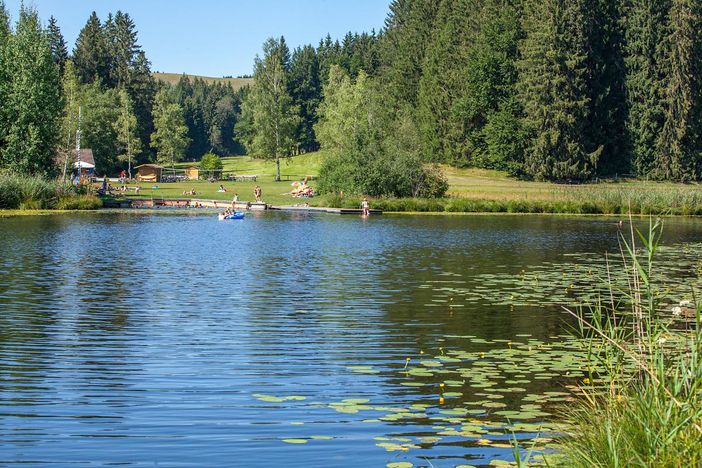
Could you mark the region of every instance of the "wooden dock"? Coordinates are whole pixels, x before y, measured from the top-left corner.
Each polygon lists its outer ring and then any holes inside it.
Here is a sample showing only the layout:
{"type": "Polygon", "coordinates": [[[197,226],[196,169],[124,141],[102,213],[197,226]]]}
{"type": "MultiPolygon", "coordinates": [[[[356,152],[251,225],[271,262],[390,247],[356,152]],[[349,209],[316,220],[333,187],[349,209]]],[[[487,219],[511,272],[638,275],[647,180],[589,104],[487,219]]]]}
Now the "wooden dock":
{"type": "MultiPolygon", "coordinates": [[[[362,215],[362,209],[346,208],[337,208],[315,207],[301,206],[287,205],[283,206],[271,206],[268,208],[272,210],[283,211],[302,212],[335,214],[342,215],[362,215]]],[[[376,209],[370,209],[370,215],[382,215],[384,211],[376,209]]]]}
{"type": "MultiPolygon", "coordinates": [[[[132,198],[121,198],[117,199],[106,200],[104,206],[107,208],[202,208],[219,209],[232,208],[232,202],[224,200],[186,199],[166,199],[144,198],[140,199],[132,198]]],[[[270,210],[294,212],[324,213],[342,215],[361,215],[363,210],[352,208],[336,208],[314,207],[298,205],[285,205],[277,206],[254,202],[234,202],[234,210],[249,211],[259,211],[270,210]]],[[[379,215],[384,214],[382,210],[374,209],[370,209],[370,215],[379,215]]]]}

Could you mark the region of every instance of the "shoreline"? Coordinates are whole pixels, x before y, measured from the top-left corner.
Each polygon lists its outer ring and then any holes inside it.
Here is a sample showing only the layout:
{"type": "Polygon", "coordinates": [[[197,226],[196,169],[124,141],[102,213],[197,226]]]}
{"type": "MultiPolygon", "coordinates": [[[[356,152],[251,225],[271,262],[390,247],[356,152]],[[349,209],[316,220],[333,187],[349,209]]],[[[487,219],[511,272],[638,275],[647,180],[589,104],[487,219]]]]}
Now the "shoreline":
{"type": "MultiPolygon", "coordinates": [[[[697,219],[702,218],[702,215],[693,214],[617,213],[582,213],[560,212],[492,212],[488,211],[480,212],[413,211],[384,211],[380,213],[374,213],[373,218],[381,215],[394,217],[407,216],[444,216],[449,217],[472,216],[498,216],[503,217],[510,216],[527,217],[525,216],[544,217],[602,218],[606,219],[631,217],[638,219],[648,218],[652,216],[669,219],[674,218],[697,219]]],[[[85,213],[99,213],[106,214],[113,213],[176,214],[180,213],[208,215],[218,212],[219,208],[167,207],[115,208],[106,207],[92,210],[58,210],[44,209],[38,210],[0,209],[0,219],[17,217],[40,216],[85,213]]],[[[289,211],[306,212],[317,214],[340,214],[332,212],[339,209],[332,207],[312,207],[319,209],[311,210],[291,210],[289,211]]],[[[260,211],[282,212],[286,210],[274,209],[260,211]]],[[[357,215],[354,213],[342,215],[347,217],[357,215]]]]}

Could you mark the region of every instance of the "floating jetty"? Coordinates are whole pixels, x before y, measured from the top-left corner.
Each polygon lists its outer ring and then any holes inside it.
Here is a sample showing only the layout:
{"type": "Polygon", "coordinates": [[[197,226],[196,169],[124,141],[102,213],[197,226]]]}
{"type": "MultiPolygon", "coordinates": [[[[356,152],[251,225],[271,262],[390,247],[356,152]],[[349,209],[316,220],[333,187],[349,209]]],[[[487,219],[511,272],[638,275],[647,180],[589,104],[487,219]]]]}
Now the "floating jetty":
{"type": "MultiPolygon", "coordinates": [[[[342,208],[310,207],[302,206],[293,206],[271,206],[268,208],[272,210],[285,211],[304,212],[336,214],[341,215],[362,215],[362,209],[342,208]]],[[[383,210],[374,209],[369,210],[371,215],[379,215],[383,214],[383,210]]]]}
{"type": "MultiPolygon", "coordinates": [[[[104,201],[104,207],[109,208],[201,208],[219,209],[232,208],[239,211],[263,211],[268,210],[297,212],[324,213],[342,215],[362,215],[362,209],[344,208],[336,208],[314,207],[295,205],[283,205],[279,206],[271,205],[261,202],[235,202],[232,207],[232,201],[222,200],[188,199],[154,199],[150,198],[136,199],[124,199],[109,199],[104,201]]],[[[379,215],[384,214],[382,210],[374,209],[370,209],[370,215],[379,215]]]]}

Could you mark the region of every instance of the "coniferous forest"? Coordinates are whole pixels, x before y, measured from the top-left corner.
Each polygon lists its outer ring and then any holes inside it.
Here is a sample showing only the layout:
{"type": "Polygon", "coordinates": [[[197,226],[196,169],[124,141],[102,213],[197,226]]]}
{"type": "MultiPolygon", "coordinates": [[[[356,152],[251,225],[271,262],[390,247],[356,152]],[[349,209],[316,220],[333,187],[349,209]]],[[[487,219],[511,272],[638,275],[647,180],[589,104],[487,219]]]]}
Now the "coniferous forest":
{"type": "Polygon", "coordinates": [[[276,160],[296,154],[324,149],[329,153],[320,173],[320,190],[403,196],[435,196],[444,194],[447,185],[435,163],[502,170],[530,180],[583,181],[625,174],[658,180],[689,181],[702,179],[702,24],[702,0],[392,0],[383,30],[321,38],[318,44],[289,49],[283,36],[269,39],[254,62],[253,85],[238,89],[184,76],[175,86],[153,80],[147,53],[139,44],[137,28],[128,13],[118,12],[103,19],[91,14],[71,51],[54,19],[43,25],[34,9],[23,8],[14,22],[0,1],[0,167],[6,171],[33,174],[60,172],[55,156],[73,147],[78,107],[82,108],[83,147],[92,147],[99,169],[110,174],[126,167],[127,162],[198,160],[206,153],[225,155],[246,154],[276,160]]]}

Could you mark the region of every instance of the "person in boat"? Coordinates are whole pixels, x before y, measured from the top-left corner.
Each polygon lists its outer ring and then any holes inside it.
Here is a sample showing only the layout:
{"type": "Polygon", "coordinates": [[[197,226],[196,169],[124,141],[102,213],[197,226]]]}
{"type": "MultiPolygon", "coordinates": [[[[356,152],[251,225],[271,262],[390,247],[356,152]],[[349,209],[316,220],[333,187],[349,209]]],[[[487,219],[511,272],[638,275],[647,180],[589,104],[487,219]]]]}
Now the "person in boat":
{"type": "Polygon", "coordinates": [[[361,204],[362,214],[363,217],[369,216],[369,212],[370,212],[368,199],[365,196],[361,204]]]}

